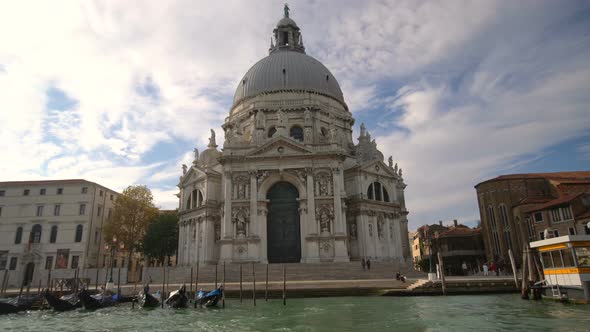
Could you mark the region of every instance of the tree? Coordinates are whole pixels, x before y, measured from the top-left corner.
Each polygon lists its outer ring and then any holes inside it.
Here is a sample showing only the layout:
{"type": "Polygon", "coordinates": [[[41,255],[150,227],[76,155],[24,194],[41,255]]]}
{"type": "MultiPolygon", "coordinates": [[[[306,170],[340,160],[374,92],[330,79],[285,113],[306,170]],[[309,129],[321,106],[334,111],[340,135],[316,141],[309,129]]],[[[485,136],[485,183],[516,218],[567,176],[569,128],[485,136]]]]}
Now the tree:
{"type": "Polygon", "coordinates": [[[144,185],[128,186],[117,198],[114,204],[113,213],[111,219],[105,227],[105,242],[109,242],[113,237],[117,238],[118,242],[123,242],[130,261],[133,254],[138,250],[149,223],[158,213],[158,209],[154,206],[152,193],[148,187],[144,185]]]}
{"type": "Polygon", "coordinates": [[[164,259],[175,254],[176,252],[178,241],[178,216],[175,211],[171,213],[162,213],[155,217],[149,225],[143,240],[142,245],[143,252],[146,258],[155,260],[164,263],[164,259]]]}

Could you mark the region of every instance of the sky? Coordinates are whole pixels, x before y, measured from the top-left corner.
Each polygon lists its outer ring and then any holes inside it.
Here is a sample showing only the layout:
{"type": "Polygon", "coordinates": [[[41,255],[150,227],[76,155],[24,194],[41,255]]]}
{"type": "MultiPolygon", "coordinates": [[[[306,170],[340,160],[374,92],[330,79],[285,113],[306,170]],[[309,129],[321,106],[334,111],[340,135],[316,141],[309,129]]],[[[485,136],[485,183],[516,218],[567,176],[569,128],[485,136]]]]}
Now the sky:
{"type": "MultiPolygon", "coordinates": [[[[590,170],[590,1],[523,0],[519,1],[420,1],[290,0],[291,16],[301,28],[307,53],[324,63],[338,80],[356,122],[353,136],[358,138],[359,126],[363,121],[387,158],[390,154],[403,170],[410,229],[440,220],[451,224],[453,219],[473,225],[479,218],[474,185],[499,174],[581,170],[590,170]]],[[[177,207],[176,188],[183,163],[190,164],[193,148],[205,149],[210,127],[216,131],[219,145],[224,136],[220,126],[229,112],[236,86],[244,74],[255,62],[267,55],[272,30],[283,13],[283,1],[268,1],[25,1],[0,0],[0,181],[75,178],[83,178],[119,191],[132,184],[146,184],[152,189],[157,206],[168,209],[177,207]]]]}

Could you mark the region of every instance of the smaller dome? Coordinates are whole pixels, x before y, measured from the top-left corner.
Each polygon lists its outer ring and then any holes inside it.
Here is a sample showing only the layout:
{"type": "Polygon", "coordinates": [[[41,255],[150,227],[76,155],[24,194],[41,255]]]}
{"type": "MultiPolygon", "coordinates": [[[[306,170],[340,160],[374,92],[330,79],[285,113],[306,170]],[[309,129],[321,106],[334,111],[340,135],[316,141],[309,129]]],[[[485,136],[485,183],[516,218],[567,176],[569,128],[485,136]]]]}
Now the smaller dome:
{"type": "Polygon", "coordinates": [[[294,20],[288,17],[284,17],[277,23],[277,27],[281,27],[288,26],[298,27],[294,20]]]}
{"type": "Polygon", "coordinates": [[[201,163],[205,166],[212,166],[218,164],[218,159],[221,155],[221,154],[217,149],[213,148],[208,148],[202,152],[199,159],[201,163]]]}

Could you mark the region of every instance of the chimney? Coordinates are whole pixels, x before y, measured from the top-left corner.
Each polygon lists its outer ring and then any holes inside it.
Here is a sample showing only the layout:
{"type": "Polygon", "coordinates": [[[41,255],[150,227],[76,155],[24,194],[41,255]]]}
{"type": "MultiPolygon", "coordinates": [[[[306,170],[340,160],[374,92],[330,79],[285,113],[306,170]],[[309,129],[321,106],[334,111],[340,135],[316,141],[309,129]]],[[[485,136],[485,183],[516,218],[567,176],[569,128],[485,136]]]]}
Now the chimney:
{"type": "Polygon", "coordinates": [[[453,222],[455,227],[459,226],[458,225],[458,223],[457,219],[454,219],[453,222]]]}
{"type": "Polygon", "coordinates": [[[441,220],[439,220],[439,225],[442,226],[443,226],[443,221],[441,220]]]}

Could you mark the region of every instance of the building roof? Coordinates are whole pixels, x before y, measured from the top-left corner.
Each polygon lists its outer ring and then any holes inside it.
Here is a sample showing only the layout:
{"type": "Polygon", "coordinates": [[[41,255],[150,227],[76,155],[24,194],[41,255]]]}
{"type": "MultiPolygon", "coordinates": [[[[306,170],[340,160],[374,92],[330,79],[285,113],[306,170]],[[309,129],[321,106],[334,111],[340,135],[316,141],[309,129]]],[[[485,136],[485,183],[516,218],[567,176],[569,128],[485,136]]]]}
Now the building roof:
{"type": "Polygon", "coordinates": [[[469,236],[473,236],[481,234],[481,229],[479,228],[472,229],[465,226],[463,227],[451,227],[447,230],[443,232],[438,235],[438,238],[451,237],[469,236]]]}
{"type": "MultiPolygon", "coordinates": [[[[241,80],[234,94],[233,107],[237,105],[244,99],[266,93],[287,92],[309,92],[327,96],[337,100],[347,109],[341,88],[335,77],[321,62],[306,54],[302,44],[296,41],[297,47],[274,47],[271,43],[271,53],[266,57],[260,60],[249,69],[241,80]]],[[[300,31],[295,22],[290,17],[283,17],[278,23],[278,27],[290,27],[295,31],[300,31]]]]}
{"type": "Polygon", "coordinates": [[[544,210],[548,208],[549,208],[562,205],[569,203],[578,197],[584,194],[582,193],[579,194],[563,196],[559,198],[551,200],[543,204],[536,205],[526,210],[527,213],[544,210]]]}
{"type": "Polygon", "coordinates": [[[59,179],[57,180],[42,180],[20,181],[8,181],[0,182],[0,187],[5,186],[25,186],[29,185],[33,186],[40,185],[47,185],[75,183],[87,183],[96,185],[102,187],[111,191],[117,193],[116,191],[111,189],[107,187],[94,182],[83,179],[59,179]]]}
{"type": "Polygon", "coordinates": [[[532,173],[512,174],[502,175],[479,183],[475,186],[476,188],[480,185],[484,183],[495,181],[507,180],[520,179],[533,179],[537,178],[550,180],[561,183],[590,183],[590,171],[574,171],[570,172],[564,172],[542,173],[532,173]]]}

